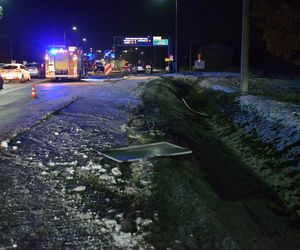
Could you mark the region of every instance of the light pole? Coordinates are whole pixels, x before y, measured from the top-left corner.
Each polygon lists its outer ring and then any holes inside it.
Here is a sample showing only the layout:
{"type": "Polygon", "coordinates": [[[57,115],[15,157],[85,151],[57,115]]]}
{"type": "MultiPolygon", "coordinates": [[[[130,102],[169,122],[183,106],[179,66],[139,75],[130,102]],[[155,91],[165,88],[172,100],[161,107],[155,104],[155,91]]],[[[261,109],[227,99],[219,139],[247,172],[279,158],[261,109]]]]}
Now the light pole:
{"type": "Polygon", "coordinates": [[[247,94],[248,90],[249,80],[249,29],[249,25],[250,19],[249,21],[250,5],[250,0],[243,0],[243,7],[242,28],[242,36],[241,57],[241,90],[242,94],[247,94]]]}
{"type": "Polygon", "coordinates": [[[178,41],[178,17],[177,19],[178,13],[178,0],[174,0],[176,1],[175,4],[175,59],[174,57],[175,62],[174,64],[175,68],[174,71],[175,69],[175,74],[179,73],[178,72],[178,62],[177,64],[178,57],[177,53],[178,41]]]}
{"type": "MultiPolygon", "coordinates": [[[[178,72],[178,62],[177,64],[178,58],[177,48],[178,46],[178,0],[175,0],[175,30],[174,53],[174,62],[173,60],[174,67],[174,71],[176,75],[178,72]]],[[[170,54],[172,49],[172,48],[170,45],[168,53],[170,54]]],[[[171,64],[168,65],[171,66],[171,64]]]]}

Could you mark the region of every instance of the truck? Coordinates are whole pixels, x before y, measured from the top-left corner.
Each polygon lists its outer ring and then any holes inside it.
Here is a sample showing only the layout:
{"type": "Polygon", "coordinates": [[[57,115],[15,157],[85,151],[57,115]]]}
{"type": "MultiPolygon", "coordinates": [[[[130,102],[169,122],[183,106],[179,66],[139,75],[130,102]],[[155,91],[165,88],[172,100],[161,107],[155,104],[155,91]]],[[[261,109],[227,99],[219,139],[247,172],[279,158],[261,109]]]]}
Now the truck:
{"type": "Polygon", "coordinates": [[[65,79],[80,79],[82,75],[82,66],[81,62],[82,56],[82,51],[80,48],[73,46],[51,46],[46,50],[45,61],[45,77],[52,80],[65,79]]]}

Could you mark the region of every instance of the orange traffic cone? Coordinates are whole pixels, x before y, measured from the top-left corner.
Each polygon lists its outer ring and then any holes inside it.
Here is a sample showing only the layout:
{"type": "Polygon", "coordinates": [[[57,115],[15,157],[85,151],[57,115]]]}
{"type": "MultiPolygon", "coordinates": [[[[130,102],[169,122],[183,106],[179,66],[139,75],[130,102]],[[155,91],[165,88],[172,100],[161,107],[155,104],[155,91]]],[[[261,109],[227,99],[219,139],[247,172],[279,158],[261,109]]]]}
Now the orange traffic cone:
{"type": "Polygon", "coordinates": [[[35,88],[34,84],[32,87],[32,90],[31,94],[32,98],[36,98],[37,97],[35,89],[35,88]]]}

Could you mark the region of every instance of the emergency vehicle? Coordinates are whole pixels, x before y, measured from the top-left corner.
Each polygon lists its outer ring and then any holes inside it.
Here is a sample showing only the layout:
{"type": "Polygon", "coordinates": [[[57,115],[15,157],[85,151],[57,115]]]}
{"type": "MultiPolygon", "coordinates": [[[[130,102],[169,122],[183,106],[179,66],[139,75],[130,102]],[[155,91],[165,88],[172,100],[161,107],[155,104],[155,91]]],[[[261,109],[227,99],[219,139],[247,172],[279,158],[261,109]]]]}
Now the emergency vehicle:
{"type": "Polygon", "coordinates": [[[77,47],[71,46],[67,47],[63,46],[52,46],[47,49],[45,57],[45,74],[46,78],[53,79],[80,79],[82,72],[81,57],[82,59],[82,51],[77,47]]]}

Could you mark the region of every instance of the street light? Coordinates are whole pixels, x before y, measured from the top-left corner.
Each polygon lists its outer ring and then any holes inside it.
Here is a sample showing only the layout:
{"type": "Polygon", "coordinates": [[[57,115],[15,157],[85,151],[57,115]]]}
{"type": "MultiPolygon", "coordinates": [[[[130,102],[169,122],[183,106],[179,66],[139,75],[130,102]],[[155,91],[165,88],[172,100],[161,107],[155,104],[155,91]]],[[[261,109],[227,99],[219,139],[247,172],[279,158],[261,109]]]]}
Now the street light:
{"type": "Polygon", "coordinates": [[[76,31],[77,29],[76,25],[75,27],[74,25],[72,28],[73,31],[76,31]]]}
{"type": "Polygon", "coordinates": [[[82,41],[85,42],[88,40],[85,38],[83,38],[82,41]]]}

